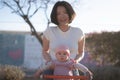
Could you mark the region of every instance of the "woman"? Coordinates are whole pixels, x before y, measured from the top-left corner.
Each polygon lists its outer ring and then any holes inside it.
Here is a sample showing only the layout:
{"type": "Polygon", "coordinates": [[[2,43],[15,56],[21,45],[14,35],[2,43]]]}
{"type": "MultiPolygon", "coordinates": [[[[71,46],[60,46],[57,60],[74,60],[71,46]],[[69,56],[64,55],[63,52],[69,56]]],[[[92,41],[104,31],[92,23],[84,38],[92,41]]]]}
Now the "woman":
{"type": "Polygon", "coordinates": [[[69,46],[70,52],[71,52],[71,56],[70,57],[76,61],[77,62],[78,62],[83,58],[83,54],[85,42],[85,37],[81,29],[79,28],[73,27],[68,25],[73,21],[73,20],[75,16],[75,13],[72,7],[68,2],[64,1],[58,1],[54,6],[51,13],[51,22],[57,25],[55,27],[51,27],[47,28],[45,32],[43,34],[43,52],[44,60],[45,58],[46,62],[48,62],[52,60],[56,59],[55,56],[55,49],[58,45],[62,45],[63,44],[67,46],[69,46]]]}

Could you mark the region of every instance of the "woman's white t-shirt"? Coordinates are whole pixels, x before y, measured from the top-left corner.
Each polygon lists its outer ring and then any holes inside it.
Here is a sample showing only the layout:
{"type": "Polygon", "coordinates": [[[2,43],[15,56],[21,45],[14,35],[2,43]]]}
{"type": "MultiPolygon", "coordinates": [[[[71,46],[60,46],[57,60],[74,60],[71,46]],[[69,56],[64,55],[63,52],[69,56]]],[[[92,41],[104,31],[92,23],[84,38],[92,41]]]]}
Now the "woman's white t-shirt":
{"type": "Polygon", "coordinates": [[[65,31],[67,32],[60,31],[62,30],[58,27],[48,27],[43,34],[46,38],[48,41],[49,39],[49,51],[52,59],[56,59],[55,56],[55,51],[56,47],[60,45],[64,45],[68,47],[70,50],[70,56],[73,60],[78,52],[78,40],[80,40],[84,35],[81,29],[79,28],[74,27],[70,27],[69,30],[65,31]]]}

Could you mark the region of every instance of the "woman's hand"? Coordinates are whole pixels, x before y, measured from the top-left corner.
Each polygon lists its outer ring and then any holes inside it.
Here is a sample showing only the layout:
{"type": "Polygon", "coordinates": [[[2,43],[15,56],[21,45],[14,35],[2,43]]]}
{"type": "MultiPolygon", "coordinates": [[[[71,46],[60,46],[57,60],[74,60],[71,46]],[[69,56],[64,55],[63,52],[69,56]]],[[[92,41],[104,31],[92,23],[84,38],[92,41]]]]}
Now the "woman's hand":
{"type": "Polygon", "coordinates": [[[49,53],[45,53],[44,51],[43,56],[46,61],[46,62],[50,62],[51,61],[51,57],[50,57],[49,53]]]}
{"type": "Polygon", "coordinates": [[[82,55],[83,54],[77,54],[74,60],[76,63],[80,63],[78,62],[83,58],[82,55]]]}

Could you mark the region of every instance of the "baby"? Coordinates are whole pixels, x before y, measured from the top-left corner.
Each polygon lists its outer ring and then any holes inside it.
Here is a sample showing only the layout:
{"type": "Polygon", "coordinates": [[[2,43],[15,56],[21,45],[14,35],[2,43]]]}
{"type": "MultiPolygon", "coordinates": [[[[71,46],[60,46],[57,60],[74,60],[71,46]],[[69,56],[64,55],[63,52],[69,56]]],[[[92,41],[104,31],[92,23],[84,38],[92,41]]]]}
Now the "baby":
{"type": "MultiPolygon", "coordinates": [[[[81,71],[87,76],[89,76],[90,79],[92,77],[92,73],[88,70],[88,68],[83,65],[79,63],[77,63],[72,59],[70,57],[70,51],[68,47],[64,46],[60,46],[56,48],[55,52],[56,60],[52,60],[52,61],[47,63],[46,66],[42,67],[37,71],[35,75],[39,75],[41,73],[45,70],[51,68],[55,69],[54,70],[54,75],[66,75],[73,76],[73,70],[76,69],[80,70],[81,71]]],[[[65,79],[68,80],[74,80],[72,79],[65,79]]],[[[61,80],[59,79],[53,79],[56,80],[61,80]]]]}

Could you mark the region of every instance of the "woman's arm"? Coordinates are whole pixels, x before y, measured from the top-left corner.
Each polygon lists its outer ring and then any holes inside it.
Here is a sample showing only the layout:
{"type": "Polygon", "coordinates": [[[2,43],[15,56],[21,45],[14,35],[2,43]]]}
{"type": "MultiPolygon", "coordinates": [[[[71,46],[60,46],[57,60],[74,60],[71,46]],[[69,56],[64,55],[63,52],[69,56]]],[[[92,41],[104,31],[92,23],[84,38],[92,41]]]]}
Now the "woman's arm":
{"type": "Polygon", "coordinates": [[[51,57],[49,53],[49,42],[45,37],[44,35],[43,37],[43,55],[44,59],[48,62],[51,61],[51,57]]]}
{"type": "Polygon", "coordinates": [[[78,62],[83,58],[84,54],[83,55],[85,43],[85,36],[83,36],[78,42],[78,53],[75,58],[75,61],[78,62]]]}

